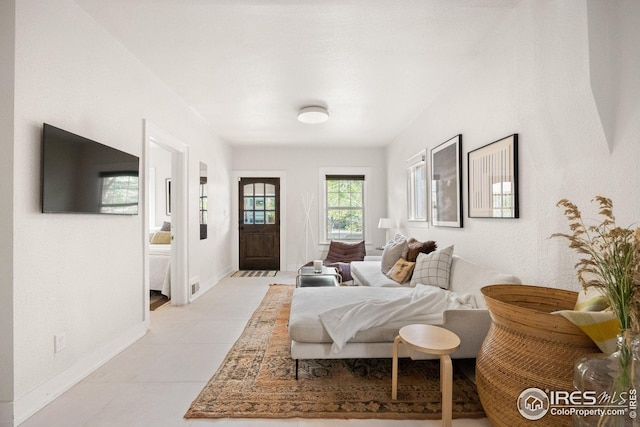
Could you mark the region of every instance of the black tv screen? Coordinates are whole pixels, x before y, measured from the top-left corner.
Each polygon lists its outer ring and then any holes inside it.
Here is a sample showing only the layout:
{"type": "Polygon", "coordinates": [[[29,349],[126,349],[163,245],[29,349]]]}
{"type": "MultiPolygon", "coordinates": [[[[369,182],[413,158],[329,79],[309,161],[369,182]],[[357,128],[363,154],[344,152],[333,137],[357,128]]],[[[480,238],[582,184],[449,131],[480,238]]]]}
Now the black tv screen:
{"type": "Polygon", "coordinates": [[[43,127],[42,146],[42,183],[41,187],[42,213],[88,213],[134,215],[138,214],[139,190],[139,158],[135,156],[63,130],[45,123],[43,127]]]}

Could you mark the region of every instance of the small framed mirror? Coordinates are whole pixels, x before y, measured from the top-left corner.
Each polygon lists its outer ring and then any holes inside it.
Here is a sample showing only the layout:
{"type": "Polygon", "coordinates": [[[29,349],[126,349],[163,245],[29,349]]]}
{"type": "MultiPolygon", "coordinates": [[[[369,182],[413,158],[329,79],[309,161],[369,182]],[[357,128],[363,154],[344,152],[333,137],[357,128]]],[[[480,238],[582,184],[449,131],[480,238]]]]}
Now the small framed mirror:
{"type": "Polygon", "coordinates": [[[208,207],[207,184],[207,165],[201,161],[199,166],[200,172],[199,195],[199,212],[200,234],[200,239],[207,239],[207,221],[208,207]]]}

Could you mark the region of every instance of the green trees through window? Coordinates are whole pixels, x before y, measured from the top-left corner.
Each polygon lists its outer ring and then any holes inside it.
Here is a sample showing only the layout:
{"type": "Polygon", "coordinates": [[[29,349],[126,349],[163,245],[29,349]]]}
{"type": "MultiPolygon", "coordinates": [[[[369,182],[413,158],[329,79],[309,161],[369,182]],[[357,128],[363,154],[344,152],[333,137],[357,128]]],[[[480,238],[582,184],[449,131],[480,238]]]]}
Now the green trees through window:
{"type": "Polygon", "coordinates": [[[357,175],[335,176],[327,175],[326,179],[327,221],[327,240],[360,240],[364,239],[364,176],[357,175]]]}

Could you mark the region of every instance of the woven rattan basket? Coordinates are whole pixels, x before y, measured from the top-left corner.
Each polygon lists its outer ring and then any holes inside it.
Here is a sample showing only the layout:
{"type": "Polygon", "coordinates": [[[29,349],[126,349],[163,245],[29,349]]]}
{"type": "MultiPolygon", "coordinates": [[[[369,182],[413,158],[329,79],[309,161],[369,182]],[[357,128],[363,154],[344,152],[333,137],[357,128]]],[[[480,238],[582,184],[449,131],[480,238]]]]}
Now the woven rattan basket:
{"type": "Polygon", "coordinates": [[[487,336],[477,356],[476,375],[478,393],[488,418],[495,427],[530,426],[534,423],[541,426],[571,426],[571,417],[547,414],[538,421],[527,420],[518,412],[517,403],[519,395],[527,388],[535,387],[544,390],[573,390],[573,366],[576,359],[586,354],[600,352],[592,340],[573,324],[561,316],[550,312],[574,308],[578,293],[565,290],[525,285],[491,285],[481,289],[493,321],[487,336]]]}

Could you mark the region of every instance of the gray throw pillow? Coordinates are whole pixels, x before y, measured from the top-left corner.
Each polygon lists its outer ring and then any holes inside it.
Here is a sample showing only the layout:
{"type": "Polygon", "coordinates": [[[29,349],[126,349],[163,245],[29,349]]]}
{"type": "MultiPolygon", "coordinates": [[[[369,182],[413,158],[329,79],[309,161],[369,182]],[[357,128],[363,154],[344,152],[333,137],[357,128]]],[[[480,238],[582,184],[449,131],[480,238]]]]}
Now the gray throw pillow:
{"type": "Polygon", "coordinates": [[[443,289],[448,289],[453,255],[453,245],[447,248],[427,254],[422,253],[418,254],[410,286],[414,287],[418,284],[430,285],[439,287],[443,289]]]}
{"type": "Polygon", "coordinates": [[[385,275],[392,268],[399,259],[406,255],[406,249],[407,241],[405,237],[400,235],[396,235],[393,240],[390,240],[384,247],[381,259],[381,270],[385,275]]]}

